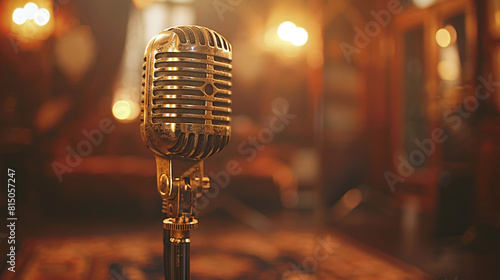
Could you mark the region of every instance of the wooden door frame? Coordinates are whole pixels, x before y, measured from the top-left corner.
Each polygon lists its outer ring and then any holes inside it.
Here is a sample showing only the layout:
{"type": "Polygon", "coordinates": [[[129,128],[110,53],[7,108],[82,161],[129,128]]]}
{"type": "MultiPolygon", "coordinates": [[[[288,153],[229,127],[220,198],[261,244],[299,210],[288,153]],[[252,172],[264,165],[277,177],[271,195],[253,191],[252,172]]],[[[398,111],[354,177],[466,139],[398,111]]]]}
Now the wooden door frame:
{"type": "MultiPolygon", "coordinates": [[[[461,13],[465,13],[466,27],[466,56],[473,69],[468,77],[464,77],[463,84],[470,84],[475,88],[477,81],[477,24],[476,5],[474,0],[450,0],[441,1],[426,9],[420,9],[413,7],[407,9],[396,17],[392,25],[390,37],[394,51],[394,59],[390,60],[389,83],[391,85],[389,101],[390,108],[391,154],[392,161],[391,169],[396,172],[399,164],[397,157],[406,154],[403,147],[403,132],[404,98],[403,94],[404,88],[404,51],[403,46],[405,32],[419,26],[424,28],[424,55],[425,59],[424,74],[426,96],[423,98],[426,120],[426,135],[430,136],[433,129],[441,127],[440,122],[441,117],[437,103],[438,83],[437,66],[439,54],[439,47],[434,40],[437,29],[444,27],[444,20],[461,13]]],[[[428,166],[415,168],[415,172],[408,177],[403,182],[396,186],[395,196],[403,200],[409,196],[418,198],[423,212],[435,212],[437,205],[438,186],[440,173],[442,169],[442,147],[437,143],[435,152],[429,156],[428,166]],[[411,189],[411,185],[422,186],[420,192],[411,189]]]]}

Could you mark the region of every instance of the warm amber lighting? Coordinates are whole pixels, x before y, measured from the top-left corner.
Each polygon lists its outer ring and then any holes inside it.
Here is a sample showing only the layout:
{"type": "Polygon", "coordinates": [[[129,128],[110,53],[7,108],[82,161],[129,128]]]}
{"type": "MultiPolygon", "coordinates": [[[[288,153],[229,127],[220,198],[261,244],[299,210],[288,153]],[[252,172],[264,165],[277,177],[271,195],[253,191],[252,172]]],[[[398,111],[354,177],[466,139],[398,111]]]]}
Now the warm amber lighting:
{"type": "Polygon", "coordinates": [[[16,41],[22,49],[33,49],[39,47],[42,40],[47,39],[53,32],[55,25],[52,19],[53,14],[53,1],[47,0],[37,0],[29,3],[24,2],[22,6],[16,6],[15,4],[10,8],[11,18],[10,30],[16,41]]]}
{"type": "Polygon", "coordinates": [[[451,36],[450,32],[446,29],[444,28],[440,28],[436,33],[436,40],[439,46],[444,48],[449,46],[451,43],[451,36]]]}
{"type": "Polygon", "coordinates": [[[449,81],[454,81],[458,79],[460,74],[459,66],[458,64],[448,60],[443,60],[438,63],[438,68],[437,66],[438,74],[441,78],[441,79],[449,81]]]}
{"type": "Polygon", "coordinates": [[[293,45],[297,46],[301,46],[305,44],[306,43],[308,39],[308,35],[307,31],[303,28],[299,28],[296,28],[292,38],[290,41],[293,45]]]}
{"type": "Polygon", "coordinates": [[[426,8],[433,4],[436,0],[413,0],[414,5],[421,9],[426,8]]]}
{"type": "Polygon", "coordinates": [[[14,23],[18,24],[16,25],[21,25],[25,23],[27,19],[27,18],[24,12],[24,9],[20,8],[17,8],[13,13],[12,18],[14,23]]]}
{"type": "Polygon", "coordinates": [[[40,9],[35,13],[34,22],[41,26],[45,25],[49,22],[50,18],[50,12],[46,9],[42,9],[44,8],[40,9]]]}
{"type": "Polygon", "coordinates": [[[289,41],[293,38],[294,32],[296,29],[297,28],[295,24],[289,21],[285,21],[287,22],[284,22],[279,26],[277,31],[279,38],[283,40],[284,41],[289,41]]]}
{"type": "Polygon", "coordinates": [[[454,27],[450,25],[448,25],[443,28],[439,29],[436,33],[436,40],[439,46],[445,48],[455,43],[457,39],[457,35],[456,31],[454,27]]]}
{"type": "Polygon", "coordinates": [[[449,25],[445,26],[445,29],[448,30],[449,34],[450,34],[451,44],[455,44],[457,40],[457,32],[455,28],[451,25],[449,25]]]}
{"type": "Polygon", "coordinates": [[[287,22],[284,22],[279,26],[277,31],[278,35],[281,40],[289,42],[296,46],[301,46],[305,44],[307,42],[308,38],[308,34],[306,30],[304,28],[298,27],[293,23],[289,21],[285,21],[287,22]]]}
{"type": "Polygon", "coordinates": [[[35,3],[29,2],[23,8],[19,8],[15,9],[12,15],[12,21],[18,25],[22,25],[28,20],[34,20],[35,23],[41,26],[45,25],[49,22],[50,18],[50,13],[47,9],[43,8],[39,8],[35,3]]]}
{"type": "Polygon", "coordinates": [[[38,7],[35,3],[29,2],[24,6],[23,11],[26,17],[26,18],[31,20],[35,18],[35,15],[39,8],[38,7]]]}
{"type": "Polygon", "coordinates": [[[112,110],[114,117],[118,119],[119,120],[126,120],[130,118],[132,113],[132,109],[131,105],[128,101],[122,100],[120,100],[114,103],[112,110]]]}
{"type": "Polygon", "coordinates": [[[138,117],[140,113],[140,108],[138,102],[134,102],[131,98],[127,97],[127,93],[133,89],[125,88],[121,88],[116,91],[115,103],[113,104],[112,111],[114,117],[121,122],[126,123],[132,121],[138,117]]]}

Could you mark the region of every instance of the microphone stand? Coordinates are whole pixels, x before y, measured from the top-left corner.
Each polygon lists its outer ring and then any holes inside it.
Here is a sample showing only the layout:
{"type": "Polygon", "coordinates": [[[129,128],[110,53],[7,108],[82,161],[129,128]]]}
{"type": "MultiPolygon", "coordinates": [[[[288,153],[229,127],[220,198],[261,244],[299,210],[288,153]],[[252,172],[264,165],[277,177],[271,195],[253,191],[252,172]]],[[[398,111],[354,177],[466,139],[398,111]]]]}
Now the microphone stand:
{"type": "Polygon", "coordinates": [[[171,233],[175,233],[175,231],[171,231],[167,229],[164,229],[164,272],[166,280],[190,280],[190,247],[189,232],[187,232],[187,236],[185,236],[178,238],[172,237],[171,233]]]}
{"type": "Polygon", "coordinates": [[[177,160],[174,168],[171,158],[157,155],[156,154],[158,191],[162,198],[162,212],[166,214],[167,218],[163,220],[164,266],[165,280],[190,280],[190,231],[198,227],[198,221],[194,217],[196,206],[196,199],[209,190],[209,178],[203,176],[203,161],[177,160]],[[177,174],[182,174],[179,176],[174,176],[177,174]]]}

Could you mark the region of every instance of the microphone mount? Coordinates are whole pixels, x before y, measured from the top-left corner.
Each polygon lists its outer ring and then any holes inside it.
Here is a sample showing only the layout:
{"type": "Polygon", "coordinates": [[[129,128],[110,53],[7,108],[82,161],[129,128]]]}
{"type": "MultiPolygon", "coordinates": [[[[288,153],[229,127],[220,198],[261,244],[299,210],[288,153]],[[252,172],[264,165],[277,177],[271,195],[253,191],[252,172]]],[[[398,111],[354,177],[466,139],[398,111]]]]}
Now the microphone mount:
{"type": "Polygon", "coordinates": [[[203,169],[203,161],[193,161],[180,159],[176,159],[166,156],[162,156],[156,155],[157,171],[157,181],[158,191],[162,199],[162,212],[168,216],[164,221],[164,229],[175,230],[187,228],[187,230],[194,229],[193,225],[197,224],[197,220],[195,219],[196,201],[202,194],[208,191],[210,187],[209,178],[204,176],[203,169]],[[177,162],[173,164],[174,159],[177,162]]]}
{"type": "Polygon", "coordinates": [[[165,278],[171,280],[186,280],[190,279],[190,231],[198,227],[198,221],[195,217],[196,205],[196,199],[209,190],[210,186],[208,177],[203,176],[203,160],[196,161],[181,159],[175,159],[169,156],[164,156],[156,155],[157,171],[157,183],[158,191],[162,199],[162,212],[166,214],[166,218],[163,220],[164,236],[164,246],[165,278]],[[176,161],[175,166],[172,161],[176,161]]]}

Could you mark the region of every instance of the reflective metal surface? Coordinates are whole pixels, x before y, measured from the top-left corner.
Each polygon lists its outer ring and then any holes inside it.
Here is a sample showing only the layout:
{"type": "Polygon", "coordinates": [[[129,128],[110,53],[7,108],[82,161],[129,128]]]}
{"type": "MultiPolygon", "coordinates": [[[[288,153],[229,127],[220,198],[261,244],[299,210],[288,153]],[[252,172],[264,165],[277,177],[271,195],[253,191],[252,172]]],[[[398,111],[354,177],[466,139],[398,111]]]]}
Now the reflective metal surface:
{"type": "Polygon", "coordinates": [[[195,219],[196,201],[209,187],[209,178],[204,176],[202,159],[220,151],[229,141],[231,133],[231,71],[232,47],[221,35],[207,28],[195,26],[179,26],[162,31],[149,42],[144,55],[141,107],[141,133],[143,141],[156,154],[157,172],[157,187],[162,199],[162,211],[168,217],[163,221],[164,233],[165,278],[172,280],[189,280],[189,231],[197,227],[199,222],[195,219]]]}
{"type": "Polygon", "coordinates": [[[230,124],[231,118],[231,73],[232,47],[224,38],[217,33],[207,28],[194,26],[182,26],[164,30],[151,40],[146,49],[143,66],[141,129],[144,141],[154,152],[160,155],[174,155],[192,159],[203,159],[219,151],[228,143],[231,132],[230,124]]]}

